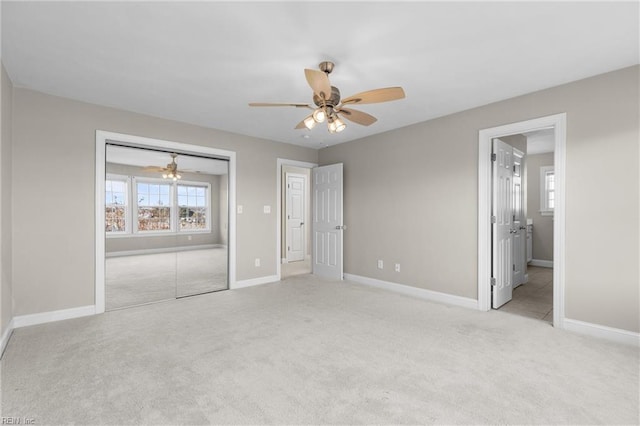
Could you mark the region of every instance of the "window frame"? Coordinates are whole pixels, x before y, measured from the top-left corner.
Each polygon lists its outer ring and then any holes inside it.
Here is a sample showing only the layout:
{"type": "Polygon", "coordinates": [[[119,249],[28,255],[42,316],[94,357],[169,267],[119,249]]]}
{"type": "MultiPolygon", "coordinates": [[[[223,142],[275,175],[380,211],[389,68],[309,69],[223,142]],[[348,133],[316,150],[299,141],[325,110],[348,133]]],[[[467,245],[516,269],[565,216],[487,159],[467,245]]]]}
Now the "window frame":
{"type": "Polygon", "coordinates": [[[187,234],[191,233],[195,234],[202,233],[208,233],[212,232],[211,220],[212,216],[211,199],[211,185],[209,182],[187,181],[179,180],[174,182],[175,192],[175,200],[176,212],[175,216],[176,224],[176,233],[183,234],[187,234]],[[178,202],[178,186],[182,186],[201,187],[205,189],[205,200],[206,222],[205,229],[196,229],[182,230],[180,227],[180,205],[178,202]]]}
{"type": "Polygon", "coordinates": [[[135,203],[132,203],[131,213],[133,218],[136,218],[133,222],[132,234],[144,236],[155,235],[169,235],[175,232],[175,205],[174,201],[175,195],[175,186],[173,181],[168,181],[162,178],[152,178],[135,176],[131,176],[132,185],[132,196],[135,203]],[[163,185],[169,186],[169,224],[170,228],[167,230],[139,230],[138,210],[140,207],[138,203],[138,183],[143,183],[163,185]]]}
{"type": "Polygon", "coordinates": [[[124,206],[125,212],[124,216],[125,222],[125,230],[121,231],[105,231],[105,234],[109,237],[126,236],[131,234],[132,221],[131,210],[131,183],[130,176],[117,174],[108,173],[105,177],[105,224],[106,222],[106,210],[110,207],[110,203],[106,203],[106,185],[108,181],[119,181],[125,183],[125,202],[124,206]]]}
{"type": "MultiPolygon", "coordinates": [[[[118,180],[126,182],[127,200],[125,207],[125,231],[111,232],[105,232],[106,238],[156,237],[175,235],[204,234],[212,232],[212,205],[211,201],[212,193],[210,182],[200,181],[183,180],[173,181],[162,178],[158,178],[139,176],[130,176],[114,174],[107,174],[105,181],[105,188],[107,180],[118,180]],[[170,189],[169,200],[170,198],[170,229],[166,230],[140,230],[138,227],[138,192],[137,183],[144,183],[168,185],[170,189]],[[193,229],[181,230],[179,224],[180,206],[178,203],[178,185],[201,187],[205,188],[206,229],[193,229]]],[[[105,202],[105,214],[107,205],[105,202]]]]}
{"type": "Polygon", "coordinates": [[[542,216],[554,216],[554,208],[549,206],[548,202],[549,198],[549,194],[552,190],[555,195],[555,188],[551,190],[548,187],[548,182],[547,177],[550,172],[554,175],[554,183],[555,181],[555,173],[554,166],[540,166],[540,209],[539,211],[542,216]]]}

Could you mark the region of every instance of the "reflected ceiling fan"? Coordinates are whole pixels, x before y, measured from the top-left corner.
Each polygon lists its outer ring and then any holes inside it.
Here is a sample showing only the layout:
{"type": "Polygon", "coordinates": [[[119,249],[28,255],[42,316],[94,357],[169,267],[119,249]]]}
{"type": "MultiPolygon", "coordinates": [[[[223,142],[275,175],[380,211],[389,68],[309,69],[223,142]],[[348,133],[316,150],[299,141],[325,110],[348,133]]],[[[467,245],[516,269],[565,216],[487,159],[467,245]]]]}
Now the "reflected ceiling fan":
{"type": "Polygon", "coordinates": [[[326,121],[330,133],[339,133],[347,127],[342,118],[367,127],[378,120],[371,115],[345,106],[378,103],[402,99],[406,96],[401,87],[392,87],[376,89],[360,93],[341,100],[339,88],[331,85],[328,76],[333,71],[334,63],[326,61],[319,64],[319,70],[305,69],[305,76],[309,85],[313,90],[313,102],[315,107],[302,103],[248,103],[253,107],[271,107],[286,106],[311,109],[313,112],[298,124],[294,129],[312,129],[319,123],[326,121]]]}
{"type": "Polygon", "coordinates": [[[167,167],[152,166],[148,166],[143,169],[143,171],[152,172],[161,172],[163,178],[168,179],[172,179],[174,182],[182,178],[181,173],[183,172],[178,170],[177,161],[176,163],[177,153],[170,153],[172,161],[165,166],[167,167]]]}

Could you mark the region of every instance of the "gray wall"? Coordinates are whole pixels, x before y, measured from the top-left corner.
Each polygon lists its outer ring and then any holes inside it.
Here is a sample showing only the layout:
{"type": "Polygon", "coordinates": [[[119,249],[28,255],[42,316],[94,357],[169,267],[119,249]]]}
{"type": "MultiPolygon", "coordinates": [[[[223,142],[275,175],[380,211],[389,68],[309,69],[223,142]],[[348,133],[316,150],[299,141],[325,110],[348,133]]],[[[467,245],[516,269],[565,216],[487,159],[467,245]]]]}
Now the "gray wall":
{"type": "Polygon", "coordinates": [[[533,229],[532,241],[533,247],[533,259],[553,261],[553,232],[554,216],[543,216],[540,212],[540,166],[553,166],[554,162],[554,153],[546,153],[544,154],[532,155],[528,156],[526,160],[528,165],[527,171],[528,183],[527,187],[528,191],[527,197],[528,217],[532,219],[534,224],[533,229]]]}
{"type": "MultiPolygon", "coordinates": [[[[182,180],[187,181],[208,182],[211,186],[211,232],[203,233],[180,233],[163,236],[106,236],[105,249],[106,253],[114,253],[135,250],[143,250],[218,244],[223,244],[220,239],[220,229],[222,225],[220,221],[220,212],[223,207],[219,205],[220,201],[220,176],[182,172],[182,180]]],[[[141,167],[120,164],[106,163],[106,172],[120,175],[158,178],[158,173],[148,172],[143,171],[141,167]]]]}
{"type": "Polygon", "coordinates": [[[0,95],[1,99],[0,149],[0,238],[1,242],[0,253],[0,336],[3,335],[9,325],[13,315],[12,298],[12,160],[12,116],[13,86],[3,66],[1,66],[1,78],[0,95]]]}
{"type": "Polygon", "coordinates": [[[142,136],[235,151],[237,160],[236,181],[237,203],[244,206],[244,213],[237,216],[237,280],[243,280],[276,274],[276,198],[276,164],[279,157],[317,163],[317,150],[234,134],[53,96],[17,87],[14,91],[13,128],[13,209],[21,213],[13,219],[13,277],[14,315],[22,315],[94,304],[95,272],[95,225],[94,221],[95,199],[95,133],[97,129],[142,136]],[[40,212],[43,205],[57,207],[48,211],[48,217],[44,221],[40,212]],[[263,214],[263,205],[272,206],[272,214],[263,214]],[[254,258],[260,258],[262,267],[254,267],[254,258]],[[61,193],[51,188],[65,188],[61,193]]]}
{"type": "Polygon", "coordinates": [[[567,112],[566,189],[566,314],[569,318],[637,332],[640,328],[638,267],[639,249],[639,143],[638,115],[639,65],[447,116],[348,143],[321,149],[319,159],[321,164],[344,162],[345,223],[348,227],[344,243],[346,272],[470,298],[477,299],[477,240],[478,130],[563,112],[567,112]],[[376,269],[376,259],[385,259],[385,265],[402,264],[401,272],[396,274],[391,267],[376,269]],[[597,199],[608,200],[605,207],[593,203],[597,199]],[[610,212],[616,212],[615,220],[608,220],[610,212]]]}

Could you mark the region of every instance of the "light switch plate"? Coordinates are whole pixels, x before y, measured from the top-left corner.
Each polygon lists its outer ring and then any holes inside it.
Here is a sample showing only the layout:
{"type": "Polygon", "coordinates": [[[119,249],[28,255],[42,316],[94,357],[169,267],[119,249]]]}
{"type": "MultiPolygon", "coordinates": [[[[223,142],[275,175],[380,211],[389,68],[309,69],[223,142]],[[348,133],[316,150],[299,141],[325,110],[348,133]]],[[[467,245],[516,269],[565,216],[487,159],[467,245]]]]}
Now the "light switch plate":
{"type": "Polygon", "coordinates": [[[263,210],[265,214],[269,214],[271,213],[271,209],[270,205],[265,205],[263,208],[263,210]]]}
{"type": "Polygon", "coordinates": [[[237,214],[242,214],[243,212],[243,207],[242,205],[238,205],[237,208],[237,214]]]}

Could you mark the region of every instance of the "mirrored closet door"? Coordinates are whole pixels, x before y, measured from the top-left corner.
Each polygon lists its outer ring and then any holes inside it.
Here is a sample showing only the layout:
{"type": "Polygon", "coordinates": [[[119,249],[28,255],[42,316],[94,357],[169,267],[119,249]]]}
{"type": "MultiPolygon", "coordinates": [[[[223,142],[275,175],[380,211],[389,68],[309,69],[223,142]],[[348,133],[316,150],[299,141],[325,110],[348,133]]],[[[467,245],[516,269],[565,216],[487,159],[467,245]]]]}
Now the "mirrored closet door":
{"type": "Polygon", "coordinates": [[[105,204],[105,263],[106,311],[220,290],[228,289],[228,161],[224,160],[124,146],[113,143],[106,146],[105,204]]]}

